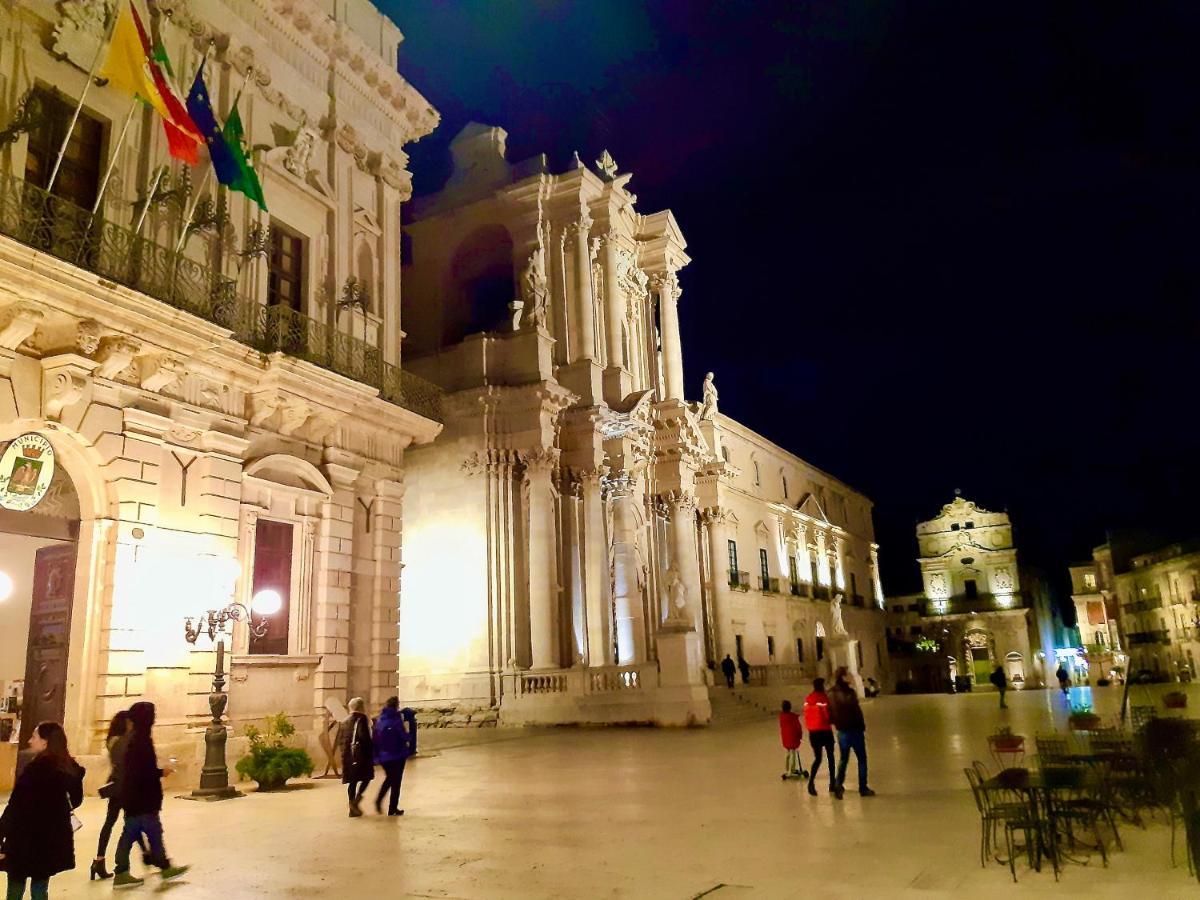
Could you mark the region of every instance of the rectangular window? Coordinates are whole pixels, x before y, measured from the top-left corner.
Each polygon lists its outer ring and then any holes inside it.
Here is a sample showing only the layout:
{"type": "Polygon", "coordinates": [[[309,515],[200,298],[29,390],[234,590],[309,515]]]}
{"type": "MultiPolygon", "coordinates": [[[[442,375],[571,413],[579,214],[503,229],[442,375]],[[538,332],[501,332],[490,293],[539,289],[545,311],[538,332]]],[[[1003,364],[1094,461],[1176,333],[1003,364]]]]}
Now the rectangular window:
{"type": "Polygon", "coordinates": [[[973,579],[966,579],[964,583],[964,594],[967,599],[976,599],[978,596],[977,582],[973,579]]]}
{"type": "Polygon", "coordinates": [[[860,670],[863,666],[863,662],[862,647],[860,642],[855,642],[856,647],[857,651],[857,663],[860,670]]]}
{"type": "Polygon", "coordinates": [[[740,634],[735,634],[735,656],[738,661],[744,659],[744,645],[743,636],[740,634]]]}
{"type": "Polygon", "coordinates": [[[853,595],[856,599],[858,596],[857,584],[856,579],[856,573],[850,573],[851,591],[852,597],[853,595]]]}
{"type": "Polygon", "coordinates": [[[815,645],[816,659],[818,662],[824,659],[824,638],[819,635],[815,637],[815,645]]]}
{"type": "Polygon", "coordinates": [[[285,306],[299,312],[304,308],[305,241],[301,235],[272,219],[270,238],[270,254],[268,276],[268,304],[285,306]]]}
{"type": "Polygon", "coordinates": [[[735,539],[727,541],[730,578],[730,584],[736,586],[739,584],[737,547],[735,539]]]}
{"type": "Polygon", "coordinates": [[[797,638],[796,641],[797,658],[800,663],[804,663],[804,645],[803,638],[797,638]]]}
{"type": "Polygon", "coordinates": [[[951,530],[953,531],[957,531],[961,528],[960,527],[958,523],[952,523],[951,526],[951,530]]]}
{"type": "Polygon", "coordinates": [[[782,479],[783,495],[785,499],[788,499],[789,493],[788,488],[788,484],[787,480],[786,475],[782,475],[782,479]]]}
{"type": "Polygon", "coordinates": [[[754,472],[754,484],[757,486],[761,485],[761,479],[759,463],[756,460],[753,464],[754,472]]]}
{"type": "Polygon", "coordinates": [[[800,593],[800,585],[797,560],[794,556],[789,555],[788,559],[789,567],[789,576],[793,595],[800,593]]]}
{"type": "Polygon", "coordinates": [[[767,551],[760,548],[759,552],[760,566],[760,572],[765,584],[770,577],[769,572],[767,551]]]}
{"type": "MultiPolygon", "coordinates": [[[[104,124],[82,109],[68,142],[52,193],[88,211],[94,205],[99,188],[104,132],[104,124]]],[[[31,102],[38,121],[29,133],[24,180],[38,187],[46,188],[76,107],[60,96],[40,88],[36,89],[31,102]]]]}
{"type": "Polygon", "coordinates": [[[251,599],[263,591],[273,591],[280,597],[280,606],[278,611],[269,616],[251,615],[255,624],[266,620],[267,630],[260,639],[251,635],[249,650],[251,654],[286,654],[289,649],[289,629],[291,604],[293,524],[258,518],[256,524],[251,599]]]}
{"type": "Polygon", "coordinates": [[[769,635],[767,637],[767,648],[769,660],[773,661],[775,656],[775,640],[773,636],[769,635]]]}

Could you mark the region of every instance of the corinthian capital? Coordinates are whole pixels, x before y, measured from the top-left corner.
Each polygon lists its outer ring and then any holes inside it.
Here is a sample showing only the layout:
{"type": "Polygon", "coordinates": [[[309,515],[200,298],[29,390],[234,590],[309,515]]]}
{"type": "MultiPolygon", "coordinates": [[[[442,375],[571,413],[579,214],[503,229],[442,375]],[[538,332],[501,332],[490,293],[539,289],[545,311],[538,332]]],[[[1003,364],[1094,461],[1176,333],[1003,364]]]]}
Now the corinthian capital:
{"type": "Polygon", "coordinates": [[[557,448],[536,448],[526,451],[522,451],[520,455],[521,461],[525,466],[527,471],[531,473],[548,472],[552,471],[558,464],[560,452],[557,448]]]}

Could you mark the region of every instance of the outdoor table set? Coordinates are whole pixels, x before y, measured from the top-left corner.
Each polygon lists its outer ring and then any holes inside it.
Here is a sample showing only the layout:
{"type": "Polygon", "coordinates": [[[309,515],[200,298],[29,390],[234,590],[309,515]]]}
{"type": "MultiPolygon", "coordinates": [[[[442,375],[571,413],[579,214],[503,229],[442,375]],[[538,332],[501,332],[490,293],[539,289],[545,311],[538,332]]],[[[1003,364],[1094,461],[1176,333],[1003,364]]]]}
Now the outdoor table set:
{"type": "Polygon", "coordinates": [[[993,774],[979,761],[965,771],[981,817],[980,864],[986,866],[989,856],[1009,867],[1015,882],[1017,853],[1024,851],[1030,868],[1040,871],[1042,859],[1050,860],[1057,880],[1065,862],[1084,864],[1096,853],[1106,867],[1110,843],[1123,850],[1117,821],[1136,813],[1136,795],[1129,788],[1139,782],[1140,769],[1132,752],[1132,745],[1119,736],[1098,733],[1078,743],[1062,737],[1038,738],[1038,767],[1008,766],[993,774]]]}

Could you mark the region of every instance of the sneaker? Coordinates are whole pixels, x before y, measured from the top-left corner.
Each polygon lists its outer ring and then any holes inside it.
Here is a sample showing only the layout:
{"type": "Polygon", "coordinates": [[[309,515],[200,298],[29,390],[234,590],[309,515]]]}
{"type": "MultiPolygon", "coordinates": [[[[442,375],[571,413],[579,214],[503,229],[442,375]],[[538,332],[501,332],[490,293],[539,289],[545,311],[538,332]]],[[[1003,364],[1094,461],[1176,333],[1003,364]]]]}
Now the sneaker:
{"type": "Polygon", "coordinates": [[[875,796],[877,793],[868,787],[864,787],[859,790],[860,796],[867,797],[875,796]]]}
{"type": "Polygon", "coordinates": [[[127,871],[125,872],[117,872],[114,877],[113,882],[114,889],[130,888],[140,886],[144,884],[144,879],[134,877],[127,871]]]}
{"type": "Polygon", "coordinates": [[[190,865],[170,865],[160,871],[161,877],[165,882],[179,877],[183,875],[190,869],[190,865]]]}

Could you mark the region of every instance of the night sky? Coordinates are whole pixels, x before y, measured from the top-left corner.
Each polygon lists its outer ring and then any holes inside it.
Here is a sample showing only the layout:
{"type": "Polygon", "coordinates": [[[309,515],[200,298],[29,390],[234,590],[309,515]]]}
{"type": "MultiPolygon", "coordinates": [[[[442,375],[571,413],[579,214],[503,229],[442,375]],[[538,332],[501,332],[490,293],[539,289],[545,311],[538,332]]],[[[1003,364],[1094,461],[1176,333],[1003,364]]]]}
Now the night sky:
{"type": "Polygon", "coordinates": [[[1011,512],[1021,558],[1060,578],[1112,529],[1153,529],[1167,537],[1195,533],[1200,414],[1195,404],[1200,330],[1200,3],[1174,3],[786,2],[518,2],[514,0],[378,0],[405,33],[399,68],[444,117],[435,134],[409,147],[418,195],[438,189],[449,173],[448,141],[471,119],[508,129],[510,161],[545,151],[560,172],[576,148],[589,165],[607,147],[632,180],[640,211],[674,210],[694,262],[681,273],[685,377],[696,400],[705,370],[715,370],[722,410],[872,497],[887,592],[919,589],[913,526],[950,500],[956,487],[983,506],[1011,512]]]}

